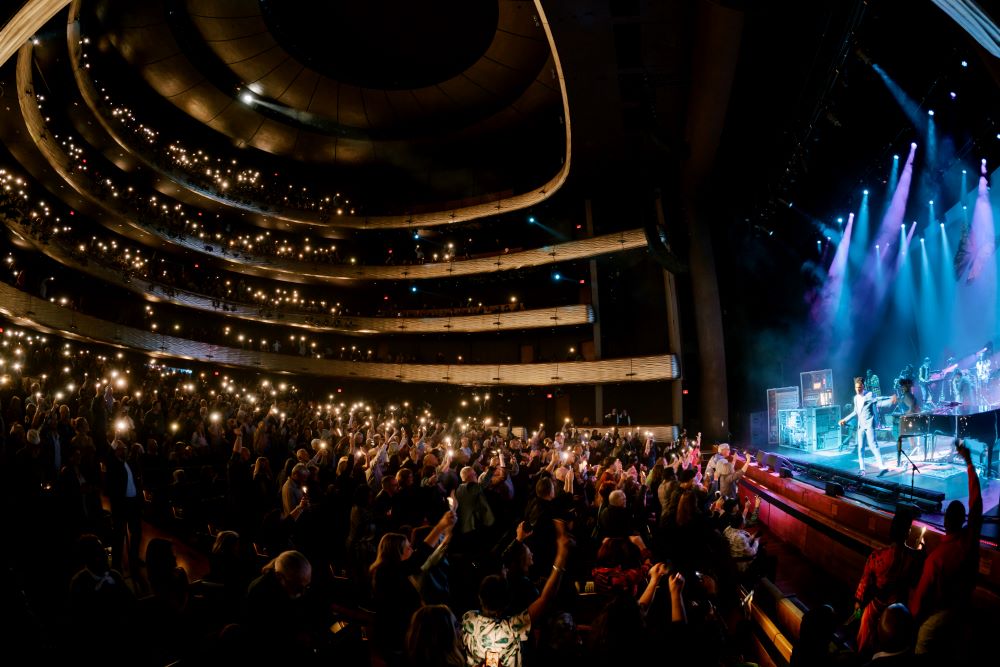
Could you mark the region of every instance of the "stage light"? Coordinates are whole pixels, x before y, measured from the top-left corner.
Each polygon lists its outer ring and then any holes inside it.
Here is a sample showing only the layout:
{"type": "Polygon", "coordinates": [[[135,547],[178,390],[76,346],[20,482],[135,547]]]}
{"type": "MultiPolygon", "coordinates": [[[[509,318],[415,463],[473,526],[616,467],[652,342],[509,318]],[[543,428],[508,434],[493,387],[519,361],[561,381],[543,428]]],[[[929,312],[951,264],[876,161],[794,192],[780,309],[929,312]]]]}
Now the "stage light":
{"type": "Polygon", "coordinates": [[[864,197],[869,195],[869,191],[867,189],[863,190],[863,192],[864,197]]]}
{"type": "Polygon", "coordinates": [[[922,237],[921,236],[920,241],[923,245],[924,241],[924,238],[922,237]]]}
{"type": "Polygon", "coordinates": [[[941,224],[940,222],[940,227],[943,229],[945,227],[945,223],[943,221],[941,224]]]}
{"type": "Polygon", "coordinates": [[[934,200],[929,200],[929,205],[933,206],[934,204],[934,200]]]}
{"type": "Polygon", "coordinates": [[[953,100],[957,98],[957,94],[954,92],[950,92],[949,95],[952,100],[953,98],[953,100]]]}
{"type": "Polygon", "coordinates": [[[553,280],[558,281],[561,279],[561,274],[557,272],[553,274],[553,280]]]}
{"type": "MultiPolygon", "coordinates": [[[[841,217],[838,217],[837,220],[838,223],[842,224],[844,221],[845,220],[841,217]]],[[[866,193],[867,195],[867,190],[866,193]]]]}
{"type": "Polygon", "coordinates": [[[536,221],[534,217],[535,216],[529,216],[528,219],[528,223],[530,224],[534,224],[536,221]]]}
{"type": "Polygon", "coordinates": [[[253,101],[253,95],[249,92],[243,92],[240,96],[241,101],[245,104],[250,105],[253,101]]]}
{"type": "Polygon", "coordinates": [[[411,290],[409,290],[413,293],[416,293],[417,291],[417,287],[415,286],[411,286],[411,290]]]}
{"type": "Polygon", "coordinates": [[[928,110],[928,112],[927,112],[929,116],[933,116],[935,115],[934,110],[928,110]]]}
{"type": "Polygon", "coordinates": [[[894,161],[898,161],[899,160],[899,156],[898,154],[894,154],[893,157],[894,161]]]}
{"type": "Polygon", "coordinates": [[[916,149],[917,147],[917,143],[915,142],[911,142],[911,149],[916,149]]]}
{"type": "Polygon", "coordinates": [[[961,66],[964,68],[968,67],[968,63],[966,60],[962,60],[961,62],[961,66]]]}

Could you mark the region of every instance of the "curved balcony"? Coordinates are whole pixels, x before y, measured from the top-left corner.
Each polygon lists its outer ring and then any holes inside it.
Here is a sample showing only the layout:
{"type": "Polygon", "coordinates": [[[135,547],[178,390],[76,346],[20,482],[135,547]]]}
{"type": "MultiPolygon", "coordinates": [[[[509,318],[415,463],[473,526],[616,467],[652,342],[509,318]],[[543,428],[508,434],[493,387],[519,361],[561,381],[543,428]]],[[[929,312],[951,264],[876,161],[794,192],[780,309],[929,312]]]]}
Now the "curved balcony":
{"type": "Polygon", "coordinates": [[[594,361],[528,364],[473,364],[465,365],[380,363],[317,359],[239,349],[202,343],[127,327],[77,312],[31,296],[5,283],[0,283],[0,313],[21,324],[78,339],[146,352],[155,357],[187,359],[272,372],[385,381],[476,386],[506,385],[515,386],[537,386],[622,383],[673,380],[680,376],[676,356],[670,354],[594,361]]]}
{"type": "Polygon", "coordinates": [[[92,193],[91,184],[80,182],[86,179],[75,171],[72,158],[53,142],[39,108],[32,83],[32,45],[28,43],[22,47],[17,64],[18,98],[25,124],[34,144],[58,175],[90,202],[111,213],[135,232],[130,237],[148,245],[147,233],[156,236],[159,242],[195,252],[222,261],[230,270],[251,275],[262,275],[294,282],[310,281],[334,283],[359,280],[420,280],[492,273],[535,267],[598,256],[647,246],[642,228],[505,254],[471,259],[409,265],[325,265],[266,256],[249,255],[239,251],[230,252],[217,240],[199,238],[188,235],[173,238],[169,230],[133,219],[133,213],[111,205],[112,200],[104,200],[92,193]]]}
{"type": "Polygon", "coordinates": [[[224,300],[228,310],[219,311],[220,299],[141,278],[126,279],[119,270],[92,262],[83,263],[70,251],[57,242],[42,243],[7,217],[1,216],[5,226],[21,241],[66,266],[118,287],[122,287],[153,303],[163,301],[198,310],[255,322],[288,326],[315,331],[328,331],[361,334],[436,334],[510,331],[548,327],[585,325],[593,322],[593,311],[589,305],[574,305],[487,314],[432,317],[386,317],[340,316],[273,309],[255,304],[224,300]]]}

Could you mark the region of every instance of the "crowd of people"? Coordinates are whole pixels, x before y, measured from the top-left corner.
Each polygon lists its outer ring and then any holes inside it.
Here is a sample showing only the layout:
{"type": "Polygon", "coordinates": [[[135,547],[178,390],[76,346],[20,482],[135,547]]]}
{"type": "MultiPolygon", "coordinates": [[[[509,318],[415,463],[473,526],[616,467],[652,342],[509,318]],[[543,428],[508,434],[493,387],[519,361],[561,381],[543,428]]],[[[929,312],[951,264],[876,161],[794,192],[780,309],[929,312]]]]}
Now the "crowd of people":
{"type": "MultiPolygon", "coordinates": [[[[331,604],[374,611],[375,645],[386,662],[403,665],[421,653],[437,662],[451,657],[428,650],[428,641],[445,647],[442,618],[452,618],[450,651],[471,661],[509,665],[566,648],[583,654],[578,624],[586,618],[572,582],[594,579],[609,607],[596,610],[606,638],[642,637],[646,628],[678,636],[677,626],[690,622],[694,632],[719,632],[711,587],[700,582],[691,568],[712,549],[666,537],[714,530],[719,518],[700,505],[694,483],[697,447],[681,443],[668,450],[637,433],[565,429],[548,438],[543,427],[523,441],[482,421],[438,419],[427,406],[335,404],[299,396],[288,386],[235,387],[237,380],[211,374],[194,377],[79,350],[22,334],[5,336],[4,356],[20,361],[3,383],[5,488],[18,509],[18,529],[56,547],[42,560],[56,559],[69,597],[58,615],[73,651],[100,652],[103,660],[148,664],[212,654],[241,640],[245,649],[313,661],[347,639],[330,633],[331,604]],[[176,566],[176,538],[142,541],[146,520],[173,535],[203,535],[212,570],[197,582],[176,566]],[[88,644],[89,634],[109,625],[118,628],[116,643],[88,644]],[[534,628],[545,635],[547,643],[520,647],[534,628]]],[[[713,546],[727,552],[721,535],[713,546]]]]}
{"type": "MultiPolygon", "coordinates": [[[[754,533],[759,499],[738,492],[751,458],[738,459],[726,444],[703,462],[701,436],[663,444],[636,430],[575,428],[570,421],[552,433],[543,424],[529,436],[477,419],[435,414],[427,403],[345,403],[338,395],[312,396],[287,383],[178,370],[117,355],[99,354],[39,335],[6,329],[1,349],[5,374],[0,380],[3,486],[16,533],[33,547],[9,556],[26,594],[25,631],[50,656],[62,651],[112,664],[195,664],[226,659],[266,664],[279,660],[315,665],[337,658],[353,664],[519,666],[567,656],[582,662],[665,659],[674,664],[739,665],[748,646],[742,625],[732,623],[739,585],[750,587],[779,566],[754,533]],[[179,546],[203,550],[209,569],[196,579],[177,562],[179,546]],[[157,537],[142,539],[150,525],[157,537]]],[[[902,515],[893,524],[891,545],[870,557],[857,594],[861,629],[857,653],[836,656],[822,640],[822,608],[808,613],[792,664],[862,664],[858,656],[879,660],[920,650],[937,657],[974,588],[983,502],[971,462],[969,522],[961,502],[947,508],[944,542],[927,557],[905,544],[911,523],[902,515]]]]}

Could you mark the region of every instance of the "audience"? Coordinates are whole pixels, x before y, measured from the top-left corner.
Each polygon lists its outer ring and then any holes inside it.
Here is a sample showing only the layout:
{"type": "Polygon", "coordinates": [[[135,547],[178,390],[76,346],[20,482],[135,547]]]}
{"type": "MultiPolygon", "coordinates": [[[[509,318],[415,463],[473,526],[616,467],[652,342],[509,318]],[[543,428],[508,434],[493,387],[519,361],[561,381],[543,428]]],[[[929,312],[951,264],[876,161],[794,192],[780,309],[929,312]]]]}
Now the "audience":
{"type": "MultiPolygon", "coordinates": [[[[720,459],[702,482],[702,462],[687,441],[665,445],[631,434],[577,430],[570,424],[548,438],[543,425],[528,439],[509,436],[480,419],[440,420],[427,404],[325,403],[288,384],[194,373],[108,356],[8,330],[2,335],[10,354],[21,360],[0,387],[1,412],[10,425],[3,442],[5,495],[24,534],[45,535],[33,527],[57,527],[52,544],[77,544],[75,563],[55,548],[13,559],[17,569],[54,573],[49,617],[72,628],[65,650],[114,664],[194,664],[228,655],[250,663],[361,664],[412,665],[526,666],[566,656],[586,665],[633,660],[735,666],[751,646],[727,620],[739,608],[738,583],[749,589],[778,566],[744,525],[756,517],[760,498],[709,494],[708,486],[747,464],[720,459]],[[194,576],[178,563],[178,545],[202,554],[207,570],[194,576]],[[120,629],[111,647],[95,648],[110,622],[120,629]]],[[[948,507],[945,538],[920,571],[922,552],[906,545],[912,518],[900,511],[892,523],[889,545],[870,555],[856,592],[860,627],[856,653],[836,647],[839,613],[820,605],[806,613],[792,659],[794,665],[933,663],[948,654],[964,655],[964,617],[975,576],[983,504],[967,448],[958,445],[969,472],[970,512],[959,503],[948,507]]]]}

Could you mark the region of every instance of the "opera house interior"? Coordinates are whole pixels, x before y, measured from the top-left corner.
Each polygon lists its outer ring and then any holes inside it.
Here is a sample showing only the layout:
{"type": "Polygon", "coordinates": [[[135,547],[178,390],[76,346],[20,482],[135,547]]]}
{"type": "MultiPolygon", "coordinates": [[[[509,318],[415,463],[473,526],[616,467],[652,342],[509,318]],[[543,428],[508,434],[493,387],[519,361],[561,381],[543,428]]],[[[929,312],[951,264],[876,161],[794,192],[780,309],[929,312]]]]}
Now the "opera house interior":
{"type": "Polygon", "coordinates": [[[990,653],[988,635],[1000,622],[1000,196],[1000,8],[985,0],[15,0],[0,9],[0,471],[8,524],[2,567],[5,663],[185,667],[222,664],[375,667],[532,667],[557,661],[719,667],[964,665],[990,653]]]}

